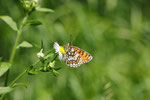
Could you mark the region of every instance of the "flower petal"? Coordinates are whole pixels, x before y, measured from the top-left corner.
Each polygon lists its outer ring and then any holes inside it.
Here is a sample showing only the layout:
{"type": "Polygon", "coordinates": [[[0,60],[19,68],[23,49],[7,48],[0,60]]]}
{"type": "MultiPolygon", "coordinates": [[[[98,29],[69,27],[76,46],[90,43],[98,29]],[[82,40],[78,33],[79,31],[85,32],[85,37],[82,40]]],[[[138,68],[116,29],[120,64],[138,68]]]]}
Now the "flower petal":
{"type": "Polygon", "coordinates": [[[55,53],[58,53],[59,51],[59,44],[56,42],[54,42],[54,46],[53,46],[55,50],[55,53]]]}
{"type": "MultiPolygon", "coordinates": [[[[63,54],[61,52],[60,48],[61,46],[56,42],[55,41],[53,46],[55,50],[55,54],[56,52],[59,56],[59,59],[62,60],[63,58],[63,54]]],[[[61,47],[61,49],[62,49],[62,48],[61,47]]]]}
{"type": "Polygon", "coordinates": [[[61,52],[59,52],[59,59],[62,60],[63,56],[61,52]]]}

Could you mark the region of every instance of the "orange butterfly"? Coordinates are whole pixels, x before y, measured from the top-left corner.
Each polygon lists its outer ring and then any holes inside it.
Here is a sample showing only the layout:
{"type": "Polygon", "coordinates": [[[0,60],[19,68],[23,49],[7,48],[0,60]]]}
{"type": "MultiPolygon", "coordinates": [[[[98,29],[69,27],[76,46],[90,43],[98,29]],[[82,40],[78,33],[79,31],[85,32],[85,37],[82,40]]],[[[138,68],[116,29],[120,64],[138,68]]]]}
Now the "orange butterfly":
{"type": "Polygon", "coordinates": [[[70,45],[70,43],[68,43],[67,46],[65,44],[64,48],[65,46],[65,51],[66,53],[64,55],[64,60],[68,66],[73,67],[77,67],[84,63],[86,63],[92,60],[93,56],[92,58],[91,54],[87,53],[86,51],[82,50],[79,48],[75,46],[70,45]]]}

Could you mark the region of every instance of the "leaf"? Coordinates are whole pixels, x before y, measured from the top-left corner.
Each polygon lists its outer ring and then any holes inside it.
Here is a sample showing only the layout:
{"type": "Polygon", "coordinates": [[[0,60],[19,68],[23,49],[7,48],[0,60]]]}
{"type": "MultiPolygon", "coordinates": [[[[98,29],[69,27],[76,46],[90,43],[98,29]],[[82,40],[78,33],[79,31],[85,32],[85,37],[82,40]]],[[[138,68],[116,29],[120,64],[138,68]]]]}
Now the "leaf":
{"type": "Polygon", "coordinates": [[[0,18],[8,24],[13,30],[18,31],[18,28],[16,22],[12,20],[12,18],[8,16],[0,16],[0,18]]]}
{"type": "Polygon", "coordinates": [[[51,12],[49,13],[54,12],[54,10],[47,8],[36,8],[36,11],[43,12],[51,12]]]}
{"type": "Polygon", "coordinates": [[[11,64],[7,62],[1,62],[0,65],[0,76],[1,76],[10,68],[11,64]]]}
{"type": "Polygon", "coordinates": [[[27,88],[27,85],[24,83],[15,83],[13,86],[13,87],[18,86],[25,86],[23,87],[27,88]]]}
{"type": "Polygon", "coordinates": [[[32,70],[28,71],[28,74],[31,75],[36,75],[37,74],[37,70],[35,69],[30,69],[32,70]]]}
{"type": "Polygon", "coordinates": [[[35,47],[39,49],[41,48],[38,44],[32,43],[33,47],[35,47]]]}
{"type": "Polygon", "coordinates": [[[39,69],[41,72],[49,72],[49,69],[45,68],[47,67],[43,67],[39,69]]]}
{"type": "Polygon", "coordinates": [[[36,25],[34,26],[38,25],[40,25],[43,24],[39,21],[35,20],[29,20],[24,24],[27,25],[36,25]]]}
{"type": "Polygon", "coordinates": [[[52,72],[54,76],[58,76],[59,74],[59,72],[54,69],[52,69],[52,72]]]}
{"type": "Polygon", "coordinates": [[[24,41],[18,45],[17,48],[17,49],[22,47],[23,48],[30,48],[34,46],[30,43],[26,41],[24,41]]]}
{"type": "Polygon", "coordinates": [[[0,87],[0,94],[3,94],[11,92],[13,89],[12,87],[0,87]]]}
{"type": "Polygon", "coordinates": [[[32,65],[28,67],[27,72],[28,72],[33,69],[33,66],[32,65]]]}

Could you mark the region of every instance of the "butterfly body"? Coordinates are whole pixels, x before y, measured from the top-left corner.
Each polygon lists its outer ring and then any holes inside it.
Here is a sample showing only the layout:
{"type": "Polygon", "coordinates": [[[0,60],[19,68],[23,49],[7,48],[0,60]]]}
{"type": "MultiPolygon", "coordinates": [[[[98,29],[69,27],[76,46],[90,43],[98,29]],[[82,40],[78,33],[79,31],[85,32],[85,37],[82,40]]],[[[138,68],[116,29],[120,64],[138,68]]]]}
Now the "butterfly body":
{"type": "Polygon", "coordinates": [[[77,67],[84,63],[86,63],[92,60],[93,57],[88,53],[86,51],[82,50],[79,48],[75,46],[73,46],[68,43],[68,44],[65,49],[66,54],[65,52],[64,56],[64,60],[68,66],[73,67],[77,67]]]}

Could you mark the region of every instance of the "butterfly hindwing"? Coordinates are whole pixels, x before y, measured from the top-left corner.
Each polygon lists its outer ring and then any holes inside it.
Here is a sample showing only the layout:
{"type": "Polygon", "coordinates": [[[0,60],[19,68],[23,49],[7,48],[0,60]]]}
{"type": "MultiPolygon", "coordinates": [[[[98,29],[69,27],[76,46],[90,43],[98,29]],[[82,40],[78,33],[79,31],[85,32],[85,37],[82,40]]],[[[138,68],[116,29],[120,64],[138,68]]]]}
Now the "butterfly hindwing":
{"type": "Polygon", "coordinates": [[[79,54],[71,47],[70,47],[66,50],[66,54],[64,55],[64,59],[67,65],[73,67],[77,67],[81,65],[82,61],[82,60],[79,54]]]}
{"type": "Polygon", "coordinates": [[[88,53],[86,51],[82,50],[79,48],[74,46],[68,45],[66,49],[65,50],[66,53],[64,55],[64,60],[68,66],[73,67],[77,67],[84,63],[86,63],[92,60],[92,56],[88,53]]]}
{"type": "Polygon", "coordinates": [[[75,49],[75,51],[79,54],[82,59],[82,63],[86,63],[92,60],[93,57],[88,53],[85,51],[80,49],[80,48],[74,46],[70,46],[75,49]]]}

